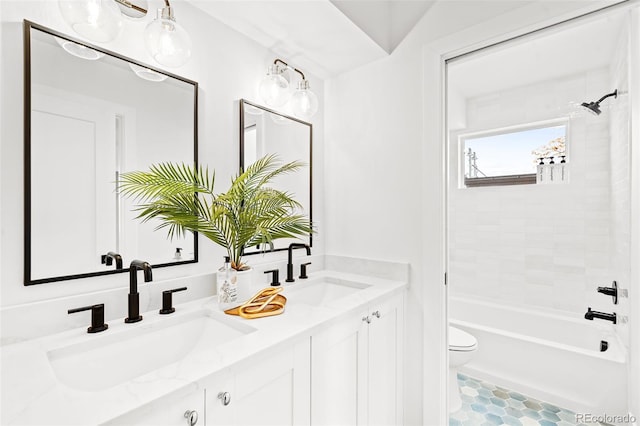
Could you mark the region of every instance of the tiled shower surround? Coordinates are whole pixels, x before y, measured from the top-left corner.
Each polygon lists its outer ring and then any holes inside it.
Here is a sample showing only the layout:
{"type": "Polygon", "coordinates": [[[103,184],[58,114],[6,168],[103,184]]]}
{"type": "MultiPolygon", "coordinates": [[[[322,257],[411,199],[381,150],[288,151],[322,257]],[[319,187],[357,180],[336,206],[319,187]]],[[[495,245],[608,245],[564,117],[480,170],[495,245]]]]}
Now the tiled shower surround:
{"type": "Polygon", "coordinates": [[[521,394],[462,374],[458,374],[458,382],[461,390],[462,408],[450,415],[449,426],[495,426],[499,425],[520,426],[581,426],[602,425],[599,423],[582,423],[576,421],[576,413],[556,406],[552,404],[534,399],[521,394]]]}
{"type": "Polygon", "coordinates": [[[457,130],[462,133],[537,122],[565,117],[568,121],[567,150],[569,182],[555,185],[525,185],[457,188],[456,161],[451,159],[450,224],[450,263],[451,295],[475,297],[516,306],[539,307],[583,315],[588,305],[605,311],[610,301],[597,294],[595,287],[609,285],[614,278],[609,253],[611,245],[611,178],[609,113],[595,117],[576,109],[575,105],[610,92],[610,69],[601,68],[579,74],[469,99],[466,103],[466,126],[457,130]]]}

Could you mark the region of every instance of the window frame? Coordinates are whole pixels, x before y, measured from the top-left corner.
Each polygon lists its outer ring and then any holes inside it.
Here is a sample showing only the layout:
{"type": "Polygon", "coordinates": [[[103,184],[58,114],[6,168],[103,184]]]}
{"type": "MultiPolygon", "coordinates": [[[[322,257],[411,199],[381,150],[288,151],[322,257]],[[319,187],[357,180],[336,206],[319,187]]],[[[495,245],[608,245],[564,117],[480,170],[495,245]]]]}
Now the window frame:
{"type": "Polygon", "coordinates": [[[465,141],[471,138],[486,137],[539,129],[551,127],[565,126],[565,155],[568,159],[569,154],[570,128],[570,116],[551,119],[501,127],[475,131],[459,133],[457,136],[457,150],[459,159],[458,164],[458,180],[460,188],[470,188],[492,186],[528,185],[537,183],[537,172],[529,173],[496,176],[469,178],[465,177],[465,141]]]}

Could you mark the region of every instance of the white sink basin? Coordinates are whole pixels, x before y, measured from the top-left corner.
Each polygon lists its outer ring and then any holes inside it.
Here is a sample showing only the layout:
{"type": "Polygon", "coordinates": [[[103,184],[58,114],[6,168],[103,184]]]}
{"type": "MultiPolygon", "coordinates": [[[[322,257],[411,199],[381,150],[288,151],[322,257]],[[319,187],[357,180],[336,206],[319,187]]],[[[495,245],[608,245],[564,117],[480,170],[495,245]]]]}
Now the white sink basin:
{"type": "Polygon", "coordinates": [[[285,294],[289,303],[299,303],[314,306],[321,306],[326,305],[356,293],[371,286],[366,284],[357,282],[338,279],[330,277],[323,277],[316,279],[312,279],[306,282],[300,281],[285,290],[285,294]]]}
{"type": "Polygon", "coordinates": [[[93,335],[89,335],[80,342],[47,351],[48,359],[57,378],[66,385],[79,390],[92,391],[102,390],[125,382],[181,360],[196,347],[203,345],[214,346],[224,344],[255,330],[251,327],[211,316],[205,311],[199,311],[182,316],[171,318],[160,318],[153,323],[124,324],[116,330],[113,322],[109,330],[93,335]]]}

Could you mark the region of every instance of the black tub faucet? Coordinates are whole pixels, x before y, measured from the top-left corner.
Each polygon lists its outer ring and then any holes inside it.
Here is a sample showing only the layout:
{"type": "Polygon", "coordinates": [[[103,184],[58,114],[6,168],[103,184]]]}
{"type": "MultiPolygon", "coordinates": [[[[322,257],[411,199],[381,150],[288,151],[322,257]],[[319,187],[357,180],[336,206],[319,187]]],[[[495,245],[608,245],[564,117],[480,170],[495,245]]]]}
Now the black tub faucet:
{"type": "Polygon", "coordinates": [[[309,246],[305,244],[301,243],[291,243],[288,248],[288,256],[287,273],[286,282],[293,282],[295,281],[293,277],[294,273],[293,272],[293,266],[292,253],[293,249],[300,248],[305,248],[308,256],[311,255],[311,250],[309,246]]]}
{"type": "Polygon", "coordinates": [[[588,320],[592,320],[595,318],[606,320],[613,322],[613,324],[617,324],[617,317],[616,313],[606,313],[597,311],[593,311],[590,307],[588,307],[588,311],[585,313],[584,318],[588,320]]]}
{"type": "Polygon", "coordinates": [[[133,323],[141,321],[143,318],[139,313],[139,295],[137,287],[137,271],[141,268],[144,272],[144,282],[152,282],[152,270],[151,265],[147,262],[139,260],[133,260],[130,265],[130,288],[128,298],[128,317],[124,319],[126,323],[133,323]]]}

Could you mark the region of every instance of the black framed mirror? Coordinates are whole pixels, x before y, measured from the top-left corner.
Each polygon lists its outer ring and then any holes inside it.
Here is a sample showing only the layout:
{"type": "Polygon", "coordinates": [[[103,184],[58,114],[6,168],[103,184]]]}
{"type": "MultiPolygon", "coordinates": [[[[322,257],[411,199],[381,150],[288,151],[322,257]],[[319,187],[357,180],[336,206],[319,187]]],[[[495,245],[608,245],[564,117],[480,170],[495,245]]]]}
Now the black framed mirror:
{"type": "Polygon", "coordinates": [[[150,165],[165,161],[197,164],[198,86],[196,82],[157,69],[25,20],[23,24],[24,36],[24,181],[25,187],[24,214],[25,286],[124,272],[132,259],[144,259],[155,268],[197,262],[198,258],[197,235],[190,234],[181,239],[168,240],[165,232],[154,230],[158,223],[135,220],[134,201],[118,196],[117,180],[121,172],[147,169],[150,165]],[[119,255],[123,262],[114,261],[114,253],[119,255]]]}
{"type": "MultiPolygon", "coordinates": [[[[312,124],[301,120],[275,111],[263,106],[241,99],[240,103],[240,171],[260,158],[268,154],[276,154],[284,162],[301,161],[307,164],[306,168],[297,173],[282,176],[273,182],[273,186],[293,194],[295,199],[302,205],[302,212],[313,224],[312,209],[312,141],[313,129],[312,124]]],[[[266,251],[277,251],[286,250],[291,242],[302,242],[298,239],[288,238],[275,240],[272,247],[253,247],[245,249],[244,254],[248,255],[262,253],[266,251]]],[[[311,247],[313,242],[312,233],[302,241],[311,247]]]]}

